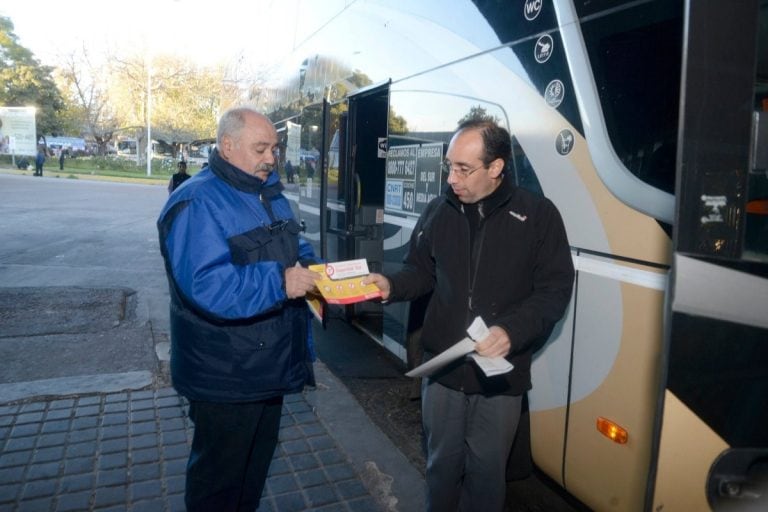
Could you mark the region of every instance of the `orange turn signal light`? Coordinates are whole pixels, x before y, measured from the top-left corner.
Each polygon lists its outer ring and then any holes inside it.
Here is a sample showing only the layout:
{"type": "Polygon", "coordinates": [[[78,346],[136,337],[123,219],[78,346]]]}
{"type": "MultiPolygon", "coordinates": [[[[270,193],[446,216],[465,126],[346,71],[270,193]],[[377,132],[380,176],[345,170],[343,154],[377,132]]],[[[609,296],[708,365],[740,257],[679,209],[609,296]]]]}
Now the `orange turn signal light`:
{"type": "Polygon", "coordinates": [[[746,209],[747,213],[755,214],[760,215],[768,215],[768,198],[761,199],[757,199],[749,201],[746,205],[746,209]]]}
{"type": "Polygon", "coordinates": [[[602,417],[598,417],[596,425],[598,431],[611,440],[619,444],[626,444],[628,441],[628,431],[612,421],[602,417]]]}

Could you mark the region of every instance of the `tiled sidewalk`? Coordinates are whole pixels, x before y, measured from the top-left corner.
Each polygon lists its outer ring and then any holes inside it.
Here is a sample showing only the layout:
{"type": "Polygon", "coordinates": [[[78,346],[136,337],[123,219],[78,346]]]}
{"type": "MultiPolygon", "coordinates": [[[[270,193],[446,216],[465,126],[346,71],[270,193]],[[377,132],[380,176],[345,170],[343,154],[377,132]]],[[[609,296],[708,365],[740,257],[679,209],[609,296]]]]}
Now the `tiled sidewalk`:
{"type": "MultiPolygon", "coordinates": [[[[186,403],[171,387],[162,389],[82,396],[0,406],[0,511],[140,511],[155,512],[183,511],[184,474],[193,427],[186,416],[186,403]]],[[[380,509],[303,394],[286,397],[278,446],[259,511],[376,511],[380,509]]]]}

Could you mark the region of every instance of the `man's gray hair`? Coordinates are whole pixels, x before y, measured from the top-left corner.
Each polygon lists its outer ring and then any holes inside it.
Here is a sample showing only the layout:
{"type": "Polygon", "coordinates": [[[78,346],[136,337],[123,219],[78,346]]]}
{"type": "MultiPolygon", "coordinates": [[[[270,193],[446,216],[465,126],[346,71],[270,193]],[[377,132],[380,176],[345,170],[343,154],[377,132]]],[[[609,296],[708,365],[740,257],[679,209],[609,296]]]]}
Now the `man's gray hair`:
{"type": "Polygon", "coordinates": [[[235,139],[239,139],[239,135],[245,124],[245,119],[247,114],[256,114],[263,117],[261,113],[249,106],[238,106],[225,111],[220,118],[217,131],[217,146],[220,146],[224,137],[229,136],[235,139]]]}

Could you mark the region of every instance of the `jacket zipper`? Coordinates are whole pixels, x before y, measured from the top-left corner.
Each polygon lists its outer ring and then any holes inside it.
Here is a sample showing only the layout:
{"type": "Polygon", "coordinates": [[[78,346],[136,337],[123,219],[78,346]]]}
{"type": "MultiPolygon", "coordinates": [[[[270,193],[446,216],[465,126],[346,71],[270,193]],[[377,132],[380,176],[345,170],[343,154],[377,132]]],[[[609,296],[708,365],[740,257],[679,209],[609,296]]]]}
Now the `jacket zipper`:
{"type": "MultiPolygon", "coordinates": [[[[477,227],[477,231],[475,234],[475,242],[469,249],[469,263],[470,267],[469,288],[469,298],[468,300],[469,312],[472,312],[472,298],[475,288],[475,281],[477,281],[477,271],[480,265],[480,258],[483,252],[483,240],[485,237],[485,217],[483,214],[482,204],[479,204],[477,213],[480,217],[480,221],[477,227]],[[477,247],[477,253],[475,256],[475,264],[472,266],[472,255],[475,251],[475,247],[477,247]]],[[[467,225],[469,228],[469,219],[465,216],[467,220],[467,225]]],[[[467,319],[472,321],[472,318],[467,319]]]]}
{"type": "MultiPolygon", "coordinates": [[[[482,217],[477,231],[474,246],[469,249],[472,253],[477,246],[477,253],[475,258],[474,265],[471,269],[471,273],[469,293],[469,310],[472,311],[472,302],[474,286],[475,285],[483,248],[483,244],[485,232],[484,220],[482,217]]],[[[471,260],[471,253],[470,256],[470,265],[472,265],[471,260]]]]}

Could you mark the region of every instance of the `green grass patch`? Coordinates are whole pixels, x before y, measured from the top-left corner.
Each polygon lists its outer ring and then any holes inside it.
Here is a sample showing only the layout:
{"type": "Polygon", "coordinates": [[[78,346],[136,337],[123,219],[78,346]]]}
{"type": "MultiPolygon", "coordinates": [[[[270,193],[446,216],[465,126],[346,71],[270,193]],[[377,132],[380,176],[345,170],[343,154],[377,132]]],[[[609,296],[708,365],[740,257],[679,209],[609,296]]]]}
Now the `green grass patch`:
{"type": "MultiPolygon", "coordinates": [[[[167,182],[170,176],[177,171],[177,162],[171,158],[157,158],[152,160],[150,171],[152,175],[147,175],[146,163],[137,166],[134,160],[110,156],[106,157],[89,156],[85,157],[66,158],[64,162],[64,169],[60,171],[58,159],[53,157],[48,158],[44,166],[44,173],[67,173],[67,177],[71,179],[87,176],[97,176],[129,180],[136,179],[144,182],[148,181],[167,182]]],[[[0,167],[17,170],[10,155],[0,155],[0,167]]],[[[199,171],[199,167],[190,165],[187,172],[192,175],[199,171]]],[[[25,157],[30,165],[34,167],[34,157],[25,157]]],[[[22,156],[17,156],[15,162],[19,162],[22,156]]]]}

